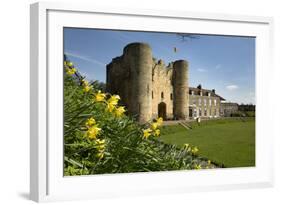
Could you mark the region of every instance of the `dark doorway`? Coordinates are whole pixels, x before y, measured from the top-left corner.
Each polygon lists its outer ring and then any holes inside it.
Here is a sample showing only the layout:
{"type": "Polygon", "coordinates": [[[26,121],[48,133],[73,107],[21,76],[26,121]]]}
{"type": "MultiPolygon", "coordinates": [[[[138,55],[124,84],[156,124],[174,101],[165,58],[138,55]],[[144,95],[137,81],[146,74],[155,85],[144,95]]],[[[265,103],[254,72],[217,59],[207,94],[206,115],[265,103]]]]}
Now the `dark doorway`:
{"type": "Polygon", "coordinates": [[[158,117],[162,117],[164,121],[165,119],[166,121],[166,104],[163,102],[162,102],[158,104],[158,117]]]}
{"type": "Polygon", "coordinates": [[[193,116],[193,109],[191,108],[189,108],[189,117],[192,118],[193,116]]]}

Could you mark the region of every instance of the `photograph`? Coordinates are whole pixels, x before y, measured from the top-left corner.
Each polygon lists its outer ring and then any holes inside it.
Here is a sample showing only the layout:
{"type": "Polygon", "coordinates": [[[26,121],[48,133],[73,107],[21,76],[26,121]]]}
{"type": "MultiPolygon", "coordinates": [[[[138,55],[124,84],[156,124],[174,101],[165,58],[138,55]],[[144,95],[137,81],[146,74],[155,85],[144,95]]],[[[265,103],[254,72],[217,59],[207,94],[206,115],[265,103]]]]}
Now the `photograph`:
{"type": "Polygon", "coordinates": [[[71,176],[147,172],[196,170],[256,167],[255,115],[256,105],[256,58],[256,36],[243,36],[211,34],[169,32],[120,30],[85,28],[63,27],[63,61],[61,65],[63,74],[63,124],[64,176],[71,176]]]}

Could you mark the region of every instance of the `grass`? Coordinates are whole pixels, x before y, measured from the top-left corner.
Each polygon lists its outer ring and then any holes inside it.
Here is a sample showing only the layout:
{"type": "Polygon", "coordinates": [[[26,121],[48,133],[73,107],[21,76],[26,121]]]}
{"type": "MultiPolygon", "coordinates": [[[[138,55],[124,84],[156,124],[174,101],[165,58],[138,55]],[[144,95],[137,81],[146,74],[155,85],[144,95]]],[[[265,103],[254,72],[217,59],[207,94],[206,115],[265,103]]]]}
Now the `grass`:
{"type": "Polygon", "coordinates": [[[199,156],[208,158],[209,159],[217,164],[227,167],[242,167],[255,166],[255,123],[254,118],[249,118],[243,121],[237,118],[236,119],[216,120],[202,121],[199,127],[196,122],[190,122],[192,129],[187,130],[180,125],[176,125],[164,126],[161,131],[161,140],[167,143],[177,145],[181,148],[186,143],[199,147],[199,156]]]}

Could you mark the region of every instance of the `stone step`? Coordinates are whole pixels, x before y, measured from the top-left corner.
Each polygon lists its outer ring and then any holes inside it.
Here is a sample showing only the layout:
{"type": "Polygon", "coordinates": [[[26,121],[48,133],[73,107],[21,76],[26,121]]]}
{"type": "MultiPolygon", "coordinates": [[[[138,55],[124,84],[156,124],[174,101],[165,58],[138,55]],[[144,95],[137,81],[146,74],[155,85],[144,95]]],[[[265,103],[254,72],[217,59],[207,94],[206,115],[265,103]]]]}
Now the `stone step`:
{"type": "Polygon", "coordinates": [[[188,122],[179,122],[179,124],[188,130],[192,128],[186,123],[188,122]]]}

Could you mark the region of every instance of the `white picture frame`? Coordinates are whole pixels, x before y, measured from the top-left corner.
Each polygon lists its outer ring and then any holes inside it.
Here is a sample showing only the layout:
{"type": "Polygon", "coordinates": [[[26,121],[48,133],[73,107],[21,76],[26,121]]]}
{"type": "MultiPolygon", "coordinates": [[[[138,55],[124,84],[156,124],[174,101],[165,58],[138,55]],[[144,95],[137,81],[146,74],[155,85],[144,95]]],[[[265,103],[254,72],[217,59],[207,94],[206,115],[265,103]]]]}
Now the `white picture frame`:
{"type": "Polygon", "coordinates": [[[271,110],[272,102],[269,97],[273,94],[271,82],[273,68],[272,64],[273,24],[273,19],[269,17],[248,16],[174,11],[147,10],[116,8],[97,8],[94,4],[53,3],[39,2],[31,5],[30,26],[31,81],[30,86],[30,115],[31,119],[30,136],[30,198],[38,202],[45,201],[83,199],[91,199],[106,197],[183,192],[260,187],[266,187],[273,186],[273,133],[270,129],[273,118],[271,110]],[[256,166],[251,168],[233,168],[195,171],[179,171],[144,173],[98,175],[77,177],[63,177],[63,128],[62,91],[63,39],[62,30],[64,26],[69,27],[96,28],[153,31],[164,31],[189,33],[256,36],[256,102],[257,106],[256,115],[256,166]]]}

